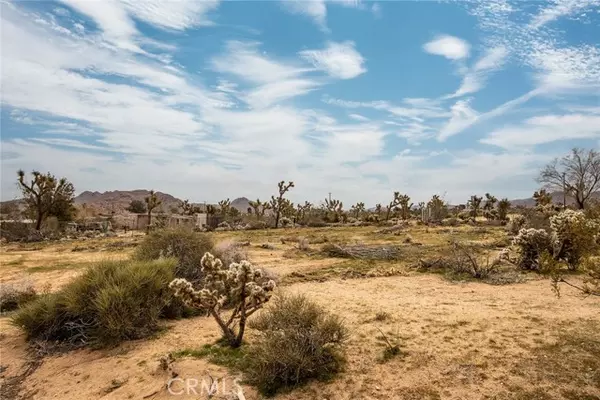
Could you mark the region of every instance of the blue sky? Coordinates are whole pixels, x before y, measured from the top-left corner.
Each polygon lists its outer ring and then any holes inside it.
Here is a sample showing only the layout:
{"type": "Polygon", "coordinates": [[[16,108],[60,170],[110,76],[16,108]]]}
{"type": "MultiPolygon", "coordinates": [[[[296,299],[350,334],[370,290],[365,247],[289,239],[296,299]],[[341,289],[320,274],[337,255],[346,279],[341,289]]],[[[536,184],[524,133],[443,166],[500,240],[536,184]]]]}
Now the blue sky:
{"type": "Polygon", "coordinates": [[[325,1],[204,1],[64,0],[59,2],[9,1],[1,2],[2,34],[1,60],[2,200],[16,197],[16,169],[38,169],[70,178],[79,192],[152,188],[195,201],[211,201],[242,196],[268,198],[280,180],[295,180],[291,200],[319,202],[330,192],[346,204],[387,202],[393,190],[409,194],[416,203],[439,193],[452,202],[463,202],[472,194],[490,192],[499,197],[528,197],[537,187],[535,178],[541,166],[575,146],[600,148],[600,0],[522,1],[487,0],[463,2],[403,1],[399,2],[325,1]]]}

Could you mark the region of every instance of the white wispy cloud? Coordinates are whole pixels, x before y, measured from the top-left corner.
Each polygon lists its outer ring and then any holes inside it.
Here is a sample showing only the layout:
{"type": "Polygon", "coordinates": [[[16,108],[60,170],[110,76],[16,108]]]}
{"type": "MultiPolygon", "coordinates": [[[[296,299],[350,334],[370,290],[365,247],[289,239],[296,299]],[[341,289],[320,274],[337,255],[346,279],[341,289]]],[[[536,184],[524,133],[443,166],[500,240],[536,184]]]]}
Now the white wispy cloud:
{"type": "Polygon", "coordinates": [[[470,126],[479,118],[479,114],[475,110],[470,107],[469,100],[459,100],[450,108],[451,116],[445,125],[441,128],[438,136],[438,140],[442,141],[456,134],[470,126]]]}
{"type": "Polygon", "coordinates": [[[505,47],[497,47],[487,50],[483,56],[476,62],[474,66],[468,69],[463,78],[461,85],[456,92],[449,96],[449,98],[458,97],[469,94],[475,93],[483,87],[490,73],[499,69],[502,67],[507,57],[508,53],[505,47]]]}
{"type": "Polygon", "coordinates": [[[544,7],[541,10],[532,20],[528,26],[532,29],[538,29],[543,26],[562,17],[571,15],[575,13],[581,12],[594,6],[600,6],[600,2],[597,0],[553,0],[550,6],[544,7]]]}
{"type": "Polygon", "coordinates": [[[313,64],[315,68],[323,70],[333,77],[343,79],[350,79],[359,76],[367,71],[364,65],[365,60],[362,56],[355,48],[355,44],[350,41],[340,43],[332,42],[327,43],[326,48],[321,50],[305,50],[300,52],[301,57],[313,64]]]}
{"type": "Polygon", "coordinates": [[[567,114],[563,115],[546,115],[533,117],[528,119],[521,124],[510,126],[496,130],[491,133],[486,137],[480,140],[483,143],[493,145],[512,150],[526,146],[531,146],[558,141],[572,141],[578,139],[600,139],[600,116],[596,115],[576,114],[567,114]]]}
{"type": "Polygon", "coordinates": [[[305,94],[322,84],[313,78],[308,78],[306,74],[312,71],[311,67],[299,65],[299,63],[292,61],[279,61],[261,54],[259,50],[260,43],[250,42],[231,41],[227,43],[225,51],[212,59],[211,63],[214,70],[220,73],[229,74],[252,85],[248,90],[238,90],[237,97],[252,107],[263,108],[284,100],[305,94]]]}
{"type": "Polygon", "coordinates": [[[443,56],[452,60],[459,60],[469,57],[470,47],[469,43],[464,40],[454,36],[448,35],[440,35],[424,45],[423,48],[427,53],[443,56]]]}

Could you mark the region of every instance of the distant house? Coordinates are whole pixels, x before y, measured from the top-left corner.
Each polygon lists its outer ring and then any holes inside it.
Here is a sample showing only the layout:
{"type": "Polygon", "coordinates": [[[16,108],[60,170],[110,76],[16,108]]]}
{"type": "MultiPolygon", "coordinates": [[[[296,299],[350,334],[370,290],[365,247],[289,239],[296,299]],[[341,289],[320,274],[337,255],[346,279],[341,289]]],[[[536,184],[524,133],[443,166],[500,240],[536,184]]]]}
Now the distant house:
{"type": "MultiPolygon", "coordinates": [[[[192,216],[175,214],[164,216],[160,214],[152,214],[152,221],[156,221],[156,219],[162,217],[167,218],[166,224],[168,228],[186,227],[192,229],[197,228],[201,228],[207,224],[207,214],[203,213],[200,213],[192,216]]],[[[138,230],[146,230],[149,223],[149,219],[148,214],[135,214],[135,217],[132,228],[138,230]]]]}

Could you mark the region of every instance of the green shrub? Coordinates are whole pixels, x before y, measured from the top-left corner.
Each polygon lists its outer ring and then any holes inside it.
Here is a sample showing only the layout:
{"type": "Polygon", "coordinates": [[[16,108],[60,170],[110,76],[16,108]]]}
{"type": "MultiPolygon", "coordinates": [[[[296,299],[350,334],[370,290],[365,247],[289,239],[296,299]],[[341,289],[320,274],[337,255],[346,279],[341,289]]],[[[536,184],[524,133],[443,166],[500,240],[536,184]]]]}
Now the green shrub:
{"type": "Polygon", "coordinates": [[[37,297],[37,293],[31,283],[22,283],[12,284],[9,283],[0,285],[0,312],[12,311],[20,307],[33,300],[37,297]]]}
{"type": "Polygon", "coordinates": [[[13,323],[25,331],[29,339],[57,340],[76,344],[107,345],[116,344],[124,340],[135,339],[147,336],[158,328],[159,317],[172,298],[167,286],[174,276],[176,262],[173,258],[152,262],[111,261],[102,262],[92,267],[58,292],[44,295],[20,309],[13,318],[13,323]]]}
{"type": "Polygon", "coordinates": [[[163,257],[175,257],[178,261],[175,271],[175,277],[184,278],[192,282],[197,282],[202,279],[200,266],[201,260],[205,253],[213,250],[213,243],[209,236],[200,233],[190,232],[183,230],[160,230],[151,233],[141,242],[134,253],[134,259],[143,261],[156,260],[163,257]]]}
{"type": "Polygon", "coordinates": [[[348,334],[346,328],[338,317],[330,314],[303,296],[281,297],[274,305],[251,322],[251,327],[259,331],[259,337],[248,349],[247,379],[264,393],[271,394],[282,388],[298,385],[312,379],[327,378],[341,370],[346,362],[343,351],[348,334]]]}

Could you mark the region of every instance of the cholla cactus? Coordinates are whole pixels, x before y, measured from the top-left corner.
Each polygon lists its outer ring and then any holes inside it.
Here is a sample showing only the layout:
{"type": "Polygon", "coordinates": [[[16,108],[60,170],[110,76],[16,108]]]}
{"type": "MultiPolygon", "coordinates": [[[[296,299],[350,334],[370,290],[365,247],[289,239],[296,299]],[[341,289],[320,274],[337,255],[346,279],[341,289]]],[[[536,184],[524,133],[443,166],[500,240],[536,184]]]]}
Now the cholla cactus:
{"type": "Polygon", "coordinates": [[[568,265],[570,269],[575,270],[583,257],[591,252],[596,246],[596,242],[600,229],[600,225],[593,220],[587,219],[583,211],[576,211],[567,209],[550,218],[550,223],[556,248],[557,250],[555,256],[558,260],[564,260],[568,265]]]}
{"type": "Polygon", "coordinates": [[[293,222],[290,218],[286,217],[282,217],[280,220],[280,224],[282,227],[286,227],[293,226],[293,222]]]}
{"type": "Polygon", "coordinates": [[[226,268],[220,260],[207,252],[201,260],[201,269],[204,276],[203,285],[201,289],[196,290],[189,281],[179,278],[172,281],[169,286],[174,291],[174,295],[182,300],[186,305],[196,308],[206,310],[215,318],[229,344],[233,347],[239,347],[242,341],[247,318],[263,306],[271,297],[275,284],[273,280],[266,280],[262,270],[255,268],[249,261],[244,260],[239,263],[232,263],[226,268]],[[234,308],[228,319],[225,319],[222,310],[226,304],[234,308]]]}
{"type": "Polygon", "coordinates": [[[527,222],[527,220],[525,216],[520,214],[517,214],[511,218],[509,223],[508,225],[508,229],[511,234],[516,235],[524,228],[527,222]]]}
{"type": "Polygon", "coordinates": [[[552,254],[553,247],[552,244],[553,243],[552,236],[546,231],[542,229],[524,228],[519,231],[518,235],[514,237],[512,244],[519,250],[519,257],[518,264],[522,269],[533,270],[539,269],[539,258],[544,252],[552,254]]]}

